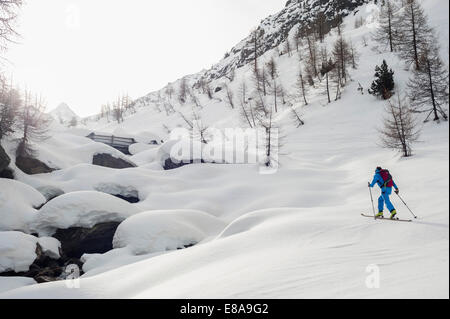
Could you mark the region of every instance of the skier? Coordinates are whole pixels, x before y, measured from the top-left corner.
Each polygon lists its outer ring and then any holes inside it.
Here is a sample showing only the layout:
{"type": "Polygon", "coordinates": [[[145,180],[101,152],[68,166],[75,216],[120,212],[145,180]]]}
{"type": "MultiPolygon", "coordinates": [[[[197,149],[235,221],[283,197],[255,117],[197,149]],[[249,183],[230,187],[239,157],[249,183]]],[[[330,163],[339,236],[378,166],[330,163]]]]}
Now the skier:
{"type": "Polygon", "coordinates": [[[379,204],[379,213],[375,216],[378,218],[384,218],[384,203],[391,213],[390,219],[396,218],[397,212],[390,199],[390,195],[392,194],[392,187],[396,188],[394,193],[399,194],[399,189],[393,179],[388,170],[377,167],[375,173],[374,179],[371,184],[369,181],[369,187],[373,188],[377,184],[382,189],[382,193],[378,200],[379,204]]]}

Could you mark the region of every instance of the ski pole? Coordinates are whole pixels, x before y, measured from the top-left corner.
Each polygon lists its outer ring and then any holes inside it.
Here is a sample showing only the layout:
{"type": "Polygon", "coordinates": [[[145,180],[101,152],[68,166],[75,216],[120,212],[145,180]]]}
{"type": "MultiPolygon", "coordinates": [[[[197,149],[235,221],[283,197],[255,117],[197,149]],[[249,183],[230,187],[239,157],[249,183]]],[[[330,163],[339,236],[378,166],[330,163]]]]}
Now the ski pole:
{"type": "Polygon", "coordinates": [[[397,192],[397,195],[403,203],[411,213],[414,217],[416,219],[418,218],[412,211],[407,204],[397,192]]]}
{"type": "Polygon", "coordinates": [[[376,220],[376,215],[374,203],[373,196],[371,191],[370,182],[368,187],[372,204],[373,211],[374,217],[376,220]]]}

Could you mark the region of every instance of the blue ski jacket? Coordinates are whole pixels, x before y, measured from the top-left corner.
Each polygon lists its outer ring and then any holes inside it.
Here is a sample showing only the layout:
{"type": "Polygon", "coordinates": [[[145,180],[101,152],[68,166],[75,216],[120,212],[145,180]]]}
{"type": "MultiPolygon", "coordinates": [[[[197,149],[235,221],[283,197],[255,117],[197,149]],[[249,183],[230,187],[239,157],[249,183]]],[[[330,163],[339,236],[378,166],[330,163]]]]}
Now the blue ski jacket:
{"type": "MultiPolygon", "coordinates": [[[[385,188],[383,187],[385,182],[380,174],[380,170],[376,171],[374,178],[370,186],[371,187],[373,188],[377,183],[381,189],[385,188]]],[[[395,190],[396,189],[398,189],[398,187],[395,182],[394,180],[393,182],[395,190]]],[[[386,188],[388,188],[387,186],[386,188]]]]}

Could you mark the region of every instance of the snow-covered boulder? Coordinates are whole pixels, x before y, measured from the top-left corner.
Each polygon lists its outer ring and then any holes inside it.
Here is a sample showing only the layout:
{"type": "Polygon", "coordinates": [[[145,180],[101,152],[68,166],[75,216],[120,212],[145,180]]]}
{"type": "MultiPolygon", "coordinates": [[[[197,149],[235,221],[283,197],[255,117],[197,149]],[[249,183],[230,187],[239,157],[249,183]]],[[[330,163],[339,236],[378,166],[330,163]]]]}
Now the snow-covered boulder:
{"type": "Polygon", "coordinates": [[[198,243],[211,236],[218,234],[225,226],[224,222],[204,212],[192,210],[175,210],[171,211],[154,211],[144,212],[129,218],[122,223],[118,228],[114,237],[113,244],[114,248],[120,248],[129,247],[135,255],[140,255],[170,250],[175,250],[198,243]]]}
{"type": "Polygon", "coordinates": [[[38,214],[36,214],[33,224],[33,229],[41,235],[53,235],[57,229],[67,229],[73,227],[91,228],[97,224],[111,222],[120,222],[133,215],[140,212],[136,207],[125,201],[105,193],[90,191],[81,191],[66,194],[56,198],[42,207],[38,214]]]}
{"type": "Polygon", "coordinates": [[[157,149],[160,146],[156,144],[154,144],[136,143],[129,146],[129,151],[131,155],[135,155],[145,151],[157,149]]]}
{"type": "Polygon", "coordinates": [[[57,259],[61,258],[60,250],[61,248],[61,244],[56,238],[50,237],[40,237],[42,238],[38,238],[38,242],[42,250],[42,253],[52,259],[57,259]]]}
{"type": "Polygon", "coordinates": [[[46,201],[45,197],[35,189],[23,183],[14,180],[4,179],[0,179],[0,231],[17,230],[21,230],[25,232],[29,232],[29,225],[37,213],[34,207],[38,207],[45,203],[46,201]]]}
{"type": "Polygon", "coordinates": [[[36,237],[19,232],[13,231],[9,231],[5,232],[0,232],[0,273],[11,271],[14,272],[24,272],[29,270],[30,264],[31,266],[37,257],[38,257],[36,251],[38,239],[36,237]]]}
{"type": "Polygon", "coordinates": [[[139,166],[141,166],[146,165],[155,161],[157,157],[157,155],[159,151],[159,147],[153,147],[153,148],[140,152],[135,155],[131,156],[130,159],[139,166]]]}
{"type": "Polygon", "coordinates": [[[136,203],[140,201],[139,193],[137,189],[135,187],[131,186],[124,186],[117,184],[111,183],[100,183],[94,187],[95,190],[101,192],[112,195],[119,198],[124,200],[130,203],[136,203]]]}
{"type": "Polygon", "coordinates": [[[183,166],[189,164],[202,162],[202,151],[204,147],[202,143],[188,139],[182,139],[178,140],[174,139],[166,142],[158,149],[156,156],[156,160],[163,166],[165,170],[175,169],[183,166]]]}

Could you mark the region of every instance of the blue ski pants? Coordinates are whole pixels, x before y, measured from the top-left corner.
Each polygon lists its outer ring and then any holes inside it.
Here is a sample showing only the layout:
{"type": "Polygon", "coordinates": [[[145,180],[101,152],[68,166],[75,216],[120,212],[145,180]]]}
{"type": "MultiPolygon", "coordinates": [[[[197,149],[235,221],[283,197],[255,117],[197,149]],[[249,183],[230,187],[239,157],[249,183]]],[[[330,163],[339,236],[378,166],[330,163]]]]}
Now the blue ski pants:
{"type": "Polygon", "coordinates": [[[392,189],[391,187],[387,187],[382,189],[382,194],[379,198],[378,203],[379,212],[383,212],[384,211],[384,207],[385,203],[387,208],[388,208],[389,212],[392,212],[395,208],[392,203],[390,199],[390,195],[392,195],[392,189]]]}

